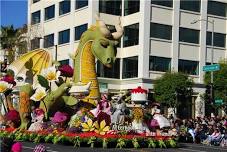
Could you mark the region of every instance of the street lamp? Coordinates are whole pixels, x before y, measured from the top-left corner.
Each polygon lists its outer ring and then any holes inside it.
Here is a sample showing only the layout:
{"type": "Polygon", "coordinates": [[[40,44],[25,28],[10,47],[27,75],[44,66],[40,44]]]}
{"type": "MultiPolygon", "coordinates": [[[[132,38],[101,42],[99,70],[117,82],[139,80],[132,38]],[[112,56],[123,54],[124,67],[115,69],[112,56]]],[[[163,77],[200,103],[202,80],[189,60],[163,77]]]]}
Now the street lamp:
{"type": "MultiPolygon", "coordinates": [[[[205,21],[207,23],[211,23],[212,25],[212,30],[211,45],[211,65],[213,65],[213,60],[214,52],[213,48],[214,50],[214,22],[215,24],[214,20],[198,19],[200,20],[195,20],[192,22],[190,23],[193,24],[194,24],[200,21],[205,21]]],[[[214,97],[213,86],[213,71],[211,71],[211,94],[212,104],[213,102],[214,97]]]]}
{"type": "MultiPolygon", "coordinates": [[[[35,38],[42,39],[47,42],[49,43],[47,44],[51,44],[54,43],[48,40],[50,39],[46,39],[42,37],[37,37],[35,38]]],[[[57,50],[58,52],[57,48],[57,44],[53,45],[55,46],[55,52],[56,50],[55,55],[55,61],[57,61],[57,53],[58,55],[57,50]]]]}

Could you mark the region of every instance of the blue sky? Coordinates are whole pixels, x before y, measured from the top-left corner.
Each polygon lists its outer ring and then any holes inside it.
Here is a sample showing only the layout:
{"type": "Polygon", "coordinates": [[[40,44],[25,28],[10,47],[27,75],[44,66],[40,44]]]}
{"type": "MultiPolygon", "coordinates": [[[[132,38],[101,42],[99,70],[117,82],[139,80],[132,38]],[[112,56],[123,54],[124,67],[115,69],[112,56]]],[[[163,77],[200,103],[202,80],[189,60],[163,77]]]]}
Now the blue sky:
{"type": "Polygon", "coordinates": [[[25,24],[27,23],[27,0],[0,0],[1,11],[0,16],[0,24],[4,26],[11,25],[12,23],[15,28],[21,27],[25,24]]]}

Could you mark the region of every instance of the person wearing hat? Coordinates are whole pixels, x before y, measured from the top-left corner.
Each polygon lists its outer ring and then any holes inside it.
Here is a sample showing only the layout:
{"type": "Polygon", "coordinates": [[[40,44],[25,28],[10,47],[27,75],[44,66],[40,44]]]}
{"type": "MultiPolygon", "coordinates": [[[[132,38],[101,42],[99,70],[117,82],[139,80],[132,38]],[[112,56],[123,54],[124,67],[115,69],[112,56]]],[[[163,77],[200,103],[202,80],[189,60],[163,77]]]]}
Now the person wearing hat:
{"type": "Polygon", "coordinates": [[[31,124],[28,130],[31,131],[39,131],[43,129],[42,124],[43,124],[44,114],[44,110],[40,108],[38,108],[34,110],[34,118],[33,119],[34,123],[31,124]]]}

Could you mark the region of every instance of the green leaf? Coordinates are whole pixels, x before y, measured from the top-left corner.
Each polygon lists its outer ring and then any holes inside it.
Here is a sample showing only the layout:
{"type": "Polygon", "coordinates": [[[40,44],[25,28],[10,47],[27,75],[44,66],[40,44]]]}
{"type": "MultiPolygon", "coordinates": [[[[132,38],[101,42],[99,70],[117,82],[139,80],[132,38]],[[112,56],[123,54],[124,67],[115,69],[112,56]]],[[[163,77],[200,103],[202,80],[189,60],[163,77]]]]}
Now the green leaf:
{"type": "Polygon", "coordinates": [[[149,138],[147,142],[148,142],[148,148],[155,148],[156,146],[156,145],[153,139],[149,138]]]}
{"type": "Polygon", "coordinates": [[[123,138],[119,138],[117,141],[117,143],[116,148],[120,148],[120,149],[126,146],[125,140],[123,138]]]}
{"type": "Polygon", "coordinates": [[[136,149],[140,147],[140,146],[138,142],[137,138],[133,138],[132,141],[132,145],[133,143],[134,148],[136,148],[136,149]]]}
{"type": "Polygon", "coordinates": [[[37,75],[37,78],[39,83],[42,87],[46,88],[47,91],[49,88],[49,84],[47,79],[41,75],[37,75]]]}

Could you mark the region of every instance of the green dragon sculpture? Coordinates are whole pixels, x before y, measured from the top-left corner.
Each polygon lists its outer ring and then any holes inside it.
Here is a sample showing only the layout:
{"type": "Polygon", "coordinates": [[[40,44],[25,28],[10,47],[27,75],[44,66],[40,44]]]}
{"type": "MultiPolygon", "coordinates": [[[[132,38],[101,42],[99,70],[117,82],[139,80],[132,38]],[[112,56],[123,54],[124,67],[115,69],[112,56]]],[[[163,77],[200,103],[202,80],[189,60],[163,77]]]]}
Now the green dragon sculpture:
{"type": "MultiPolygon", "coordinates": [[[[73,82],[66,82],[62,84],[54,91],[49,92],[42,102],[40,102],[40,107],[47,113],[52,113],[52,111],[60,110],[61,104],[62,102],[68,105],[74,105],[79,102],[75,97],[70,95],[65,91],[69,88],[79,83],[84,84],[91,82],[90,90],[89,94],[83,101],[87,102],[91,104],[95,105],[100,98],[99,86],[96,75],[95,61],[96,57],[102,64],[110,68],[115,61],[116,57],[116,48],[117,44],[123,33],[123,30],[120,24],[120,18],[119,20],[119,24],[115,25],[116,31],[115,33],[110,33],[104,22],[97,17],[96,18],[96,25],[92,25],[88,30],[83,33],[80,40],[79,45],[74,55],[71,56],[74,62],[74,69],[73,82]]],[[[20,112],[21,118],[21,129],[27,129],[28,122],[26,119],[25,114],[20,112]]],[[[31,92],[30,93],[31,89],[24,89],[29,87],[27,85],[21,87],[21,91],[23,91],[30,96],[31,92]]],[[[28,112],[31,110],[24,110],[31,107],[24,107],[21,105],[24,109],[18,111],[28,112]]]]}

